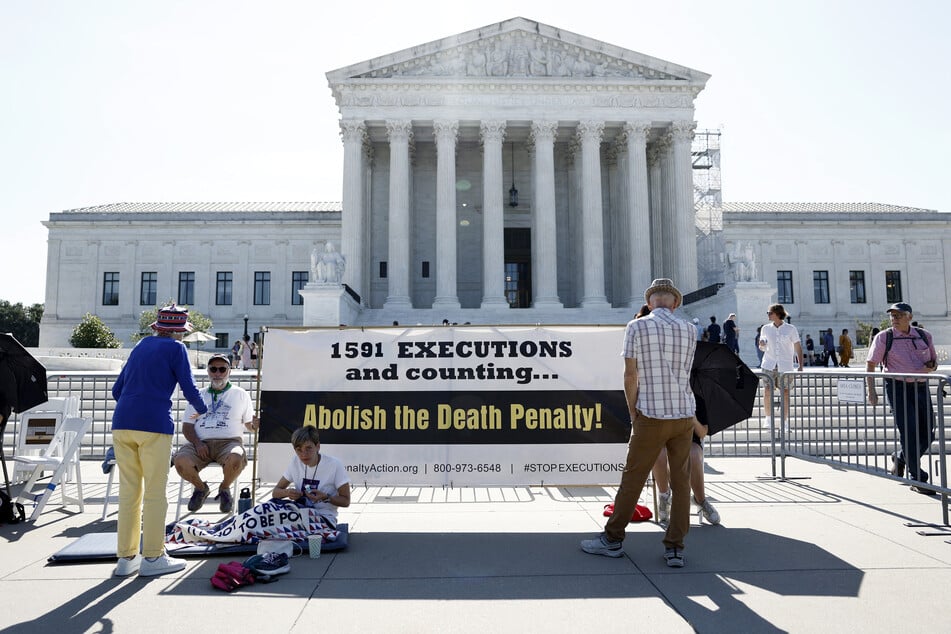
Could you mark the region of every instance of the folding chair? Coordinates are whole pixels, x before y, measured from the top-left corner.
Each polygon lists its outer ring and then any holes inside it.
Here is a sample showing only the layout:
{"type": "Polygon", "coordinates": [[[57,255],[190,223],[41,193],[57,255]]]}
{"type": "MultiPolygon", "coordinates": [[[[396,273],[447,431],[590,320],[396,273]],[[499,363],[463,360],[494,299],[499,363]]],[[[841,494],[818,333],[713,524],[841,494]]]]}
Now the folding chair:
{"type": "Polygon", "coordinates": [[[29,519],[34,522],[44,508],[56,487],[62,484],[61,493],[63,505],[70,503],[78,503],[80,512],[84,512],[84,503],[79,456],[79,450],[82,440],[91,426],[91,419],[79,418],[67,418],[60,426],[41,456],[14,456],[14,461],[33,469],[32,474],[17,497],[18,502],[34,503],[35,507],[29,519]],[[72,467],[76,480],[78,498],[67,498],[65,490],[66,477],[72,467]],[[33,493],[34,486],[45,470],[52,470],[50,481],[40,493],[33,493]]]}
{"type": "MultiPolygon", "coordinates": [[[[23,412],[20,417],[15,455],[22,456],[33,455],[40,456],[67,417],[79,417],[79,396],[68,396],[70,397],[52,398],[44,403],[23,412]]],[[[14,466],[13,480],[21,482],[30,476],[20,477],[20,472],[33,472],[29,465],[18,464],[14,466]]]]}

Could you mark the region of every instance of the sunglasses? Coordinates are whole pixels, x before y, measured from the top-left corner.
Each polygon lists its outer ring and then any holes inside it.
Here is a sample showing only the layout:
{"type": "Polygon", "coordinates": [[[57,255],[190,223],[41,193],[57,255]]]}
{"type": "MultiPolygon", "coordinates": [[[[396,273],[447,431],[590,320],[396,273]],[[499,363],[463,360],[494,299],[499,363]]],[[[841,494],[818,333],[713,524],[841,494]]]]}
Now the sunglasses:
{"type": "Polygon", "coordinates": [[[209,366],[208,369],[209,373],[224,373],[229,372],[230,368],[226,366],[209,366]]]}

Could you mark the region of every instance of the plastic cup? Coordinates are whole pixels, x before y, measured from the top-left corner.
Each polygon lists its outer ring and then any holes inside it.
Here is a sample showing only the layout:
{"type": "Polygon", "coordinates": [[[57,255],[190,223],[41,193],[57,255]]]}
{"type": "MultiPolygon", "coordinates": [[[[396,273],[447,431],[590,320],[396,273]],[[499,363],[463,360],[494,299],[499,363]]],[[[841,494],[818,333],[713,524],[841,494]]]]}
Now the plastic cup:
{"type": "Polygon", "coordinates": [[[319,558],[321,553],[322,539],[322,535],[310,535],[308,538],[309,555],[311,559],[315,559],[319,558]]]}

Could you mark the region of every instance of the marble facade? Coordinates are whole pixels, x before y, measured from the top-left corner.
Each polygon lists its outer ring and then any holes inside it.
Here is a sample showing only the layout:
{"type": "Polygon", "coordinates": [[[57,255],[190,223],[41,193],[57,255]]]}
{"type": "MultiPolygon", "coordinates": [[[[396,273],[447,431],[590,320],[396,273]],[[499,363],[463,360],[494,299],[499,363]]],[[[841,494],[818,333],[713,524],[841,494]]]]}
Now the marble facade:
{"type": "MultiPolygon", "coordinates": [[[[898,274],[904,295],[926,325],[947,339],[951,243],[947,213],[883,205],[725,203],[722,210],[721,257],[698,266],[698,212],[694,206],[690,140],[694,130],[694,102],[709,75],[519,17],[326,73],[339,112],[344,166],[341,203],[120,204],[50,213],[46,302],[40,346],[65,346],[73,328],[87,312],[99,315],[127,345],[143,309],[146,278],[158,302],[177,298],[182,273],[193,274],[191,305],[214,320],[214,330],[230,342],[242,335],[245,314],[252,332],[262,326],[426,324],[456,323],[625,323],[643,302],[643,290],[654,277],[672,277],[685,294],[718,280],[727,284],[717,295],[686,306],[683,312],[706,323],[711,313],[722,319],[736,308],[735,283],[776,285],[778,271],[790,272],[794,300],[786,305],[797,326],[840,328],[877,318],[888,296],[884,276],[898,274]],[[308,297],[327,306],[303,305],[300,281],[314,282],[310,255],[330,241],[346,260],[340,288],[312,287],[308,297]],[[831,302],[814,302],[813,272],[826,272],[831,302]],[[852,302],[850,277],[861,270],[867,289],[865,302],[852,302]],[[105,305],[103,288],[107,274],[114,276],[115,304],[105,305]],[[748,248],[752,262],[738,273],[729,259],[743,257],[748,248]],[[508,280],[516,270],[529,281],[514,291],[508,280]],[[231,281],[226,304],[220,296],[222,274],[231,281]],[[518,206],[510,206],[509,189],[518,189],[518,206]]],[[[759,322],[759,316],[738,315],[742,324],[759,322]]]]}
{"type": "Polygon", "coordinates": [[[341,115],[344,167],[341,250],[351,263],[344,281],[360,295],[366,308],[451,310],[508,306],[504,293],[507,229],[526,229],[530,234],[530,298],[521,307],[598,309],[639,305],[641,291],[661,269],[691,291],[697,286],[690,143],[694,128],[694,100],[710,77],[704,73],[521,18],[517,18],[329,72],[327,77],[341,115]],[[510,206],[507,191],[519,190],[518,206],[510,206]]]}

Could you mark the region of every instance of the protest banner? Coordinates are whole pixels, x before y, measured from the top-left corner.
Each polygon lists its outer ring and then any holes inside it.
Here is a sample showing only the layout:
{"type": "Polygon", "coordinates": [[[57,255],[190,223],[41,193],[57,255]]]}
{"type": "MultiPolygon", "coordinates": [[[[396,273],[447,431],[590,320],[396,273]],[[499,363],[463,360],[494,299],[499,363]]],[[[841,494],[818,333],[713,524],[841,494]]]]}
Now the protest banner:
{"type": "Polygon", "coordinates": [[[289,439],[297,427],[314,424],[320,432],[322,450],[344,462],[354,483],[397,486],[432,485],[616,484],[622,467],[631,428],[623,391],[622,327],[566,326],[462,326],[458,327],[319,328],[275,329],[266,330],[261,373],[259,457],[259,475],[267,482],[277,481],[294,454],[289,439]]]}

